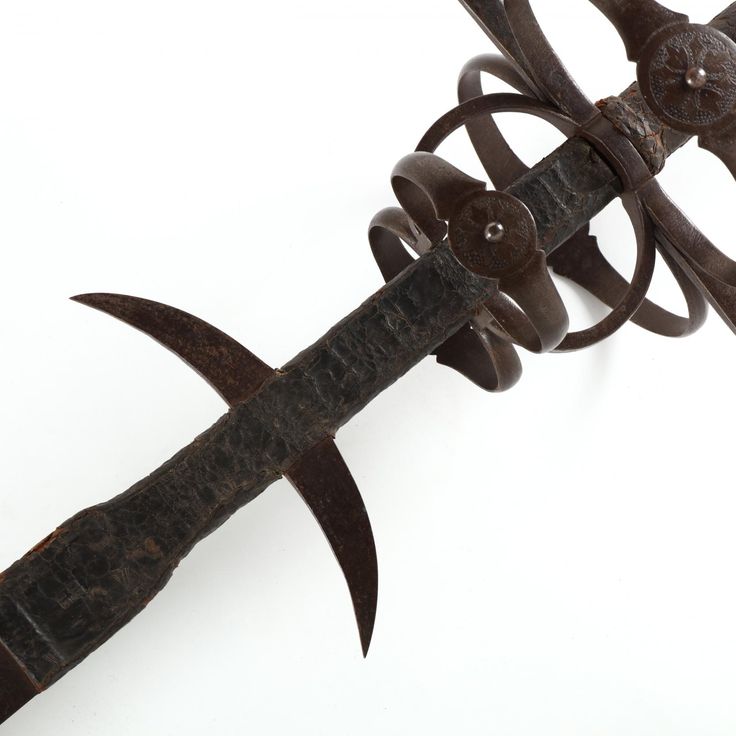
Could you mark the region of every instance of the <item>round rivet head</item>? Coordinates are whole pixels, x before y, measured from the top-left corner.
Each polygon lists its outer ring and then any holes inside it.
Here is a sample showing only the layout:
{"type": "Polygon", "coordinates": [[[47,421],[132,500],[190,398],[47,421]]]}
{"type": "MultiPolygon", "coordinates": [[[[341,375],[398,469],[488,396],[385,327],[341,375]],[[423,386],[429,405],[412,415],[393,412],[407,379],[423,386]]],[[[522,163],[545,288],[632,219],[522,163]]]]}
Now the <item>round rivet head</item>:
{"type": "Polygon", "coordinates": [[[686,73],[685,78],[686,84],[692,89],[698,90],[704,88],[708,80],[708,76],[706,70],[699,66],[691,66],[686,73]]]}
{"type": "Polygon", "coordinates": [[[487,225],[484,232],[485,238],[489,243],[494,244],[501,242],[504,239],[506,232],[503,224],[497,221],[493,221],[487,225]]]}
{"type": "Polygon", "coordinates": [[[449,220],[448,236],[450,247],[458,261],[468,270],[483,277],[497,279],[513,274],[527,264],[537,251],[537,234],[535,221],[529,210],[522,202],[510,195],[502,192],[479,192],[460,202],[449,220]]]}

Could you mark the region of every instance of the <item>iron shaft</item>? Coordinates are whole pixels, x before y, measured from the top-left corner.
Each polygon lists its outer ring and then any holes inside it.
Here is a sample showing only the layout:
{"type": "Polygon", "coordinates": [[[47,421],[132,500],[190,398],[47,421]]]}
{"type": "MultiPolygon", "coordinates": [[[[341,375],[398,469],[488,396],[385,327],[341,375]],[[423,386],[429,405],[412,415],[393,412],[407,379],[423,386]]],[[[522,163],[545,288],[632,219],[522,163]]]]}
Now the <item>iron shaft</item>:
{"type": "MultiPolygon", "coordinates": [[[[78,513],[0,576],[0,722],[86,657],[142,610],[168,580],[181,559],[201,540],[288,470],[300,456],[337,431],[349,419],[464,325],[489,295],[492,285],[462,268],[443,245],[425,255],[267,381],[253,398],[239,405],[157,471],[111,501],[78,513]]],[[[621,183],[602,156],[584,140],[574,137],[506,190],[527,205],[535,219],[541,244],[549,255],[621,193],[621,183]]],[[[688,139],[657,122],[647,111],[634,86],[624,94],[632,125],[619,121],[636,147],[644,152],[654,140],[657,154],[664,159],[688,139]]],[[[736,3],[712,22],[715,27],[736,39],[736,3]]]]}
{"type": "Polygon", "coordinates": [[[213,426],[154,473],[114,499],[77,514],[5,572],[0,581],[0,643],[12,654],[39,690],[45,689],[132,619],[167,582],[176,566],[194,545],[291,468],[301,455],[329,436],[460,327],[487,296],[490,283],[464,269],[445,246],[426,255],[274,375],[253,398],[233,408],[213,426]]]}

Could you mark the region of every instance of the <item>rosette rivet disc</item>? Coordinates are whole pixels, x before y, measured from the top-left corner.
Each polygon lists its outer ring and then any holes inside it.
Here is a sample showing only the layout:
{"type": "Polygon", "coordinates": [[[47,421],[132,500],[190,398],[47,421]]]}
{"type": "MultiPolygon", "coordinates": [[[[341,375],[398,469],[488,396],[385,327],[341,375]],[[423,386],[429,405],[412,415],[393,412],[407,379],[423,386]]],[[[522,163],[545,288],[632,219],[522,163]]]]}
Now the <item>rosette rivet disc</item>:
{"type": "Polygon", "coordinates": [[[478,192],[460,203],[449,220],[448,235],[450,247],[460,263],[470,271],[484,277],[497,279],[510,275],[524,266],[537,250],[537,233],[535,221],[530,211],[521,201],[503,192],[478,192]]]}
{"type": "Polygon", "coordinates": [[[713,133],[732,125],[736,117],[736,45],[733,40],[713,27],[687,23],[680,23],[667,26],[651,37],[643,51],[637,69],[637,74],[642,94],[648,106],[661,121],[678,131],[700,136],[713,133]]]}

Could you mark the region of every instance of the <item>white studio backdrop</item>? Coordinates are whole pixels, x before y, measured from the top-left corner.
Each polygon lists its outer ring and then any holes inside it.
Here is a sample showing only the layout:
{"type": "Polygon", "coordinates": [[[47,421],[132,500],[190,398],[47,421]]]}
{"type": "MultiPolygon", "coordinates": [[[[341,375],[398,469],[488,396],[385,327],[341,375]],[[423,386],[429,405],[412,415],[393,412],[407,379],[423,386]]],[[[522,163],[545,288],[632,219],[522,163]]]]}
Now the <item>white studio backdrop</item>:
{"type": "MultiPolygon", "coordinates": [[[[285,480],[280,482],[197,547],[146,611],[89,659],[1,727],[4,736],[243,734],[325,736],[449,734],[508,736],[723,736],[736,732],[736,558],[733,423],[736,339],[714,314],[702,332],[687,341],[668,341],[629,325],[607,343],[580,354],[524,358],[522,384],[504,396],[487,395],[428,359],[377,400],[337,436],[371,514],[379,553],[380,601],[372,651],[363,662],[344,580],[312,516],[285,480]]],[[[4,355],[0,372],[0,570],[76,511],[114,496],[157,467],[225,412],[223,402],[175,357],[132,329],[66,299],[83,291],[114,291],[158,299],[199,315],[237,338],[271,365],[284,364],[381,285],[365,239],[367,224],[378,209],[393,204],[389,173],[435,119],[453,106],[456,75],[467,58],[493,49],[457,0],[233,2],[4,0],[0,7],[0,327],[4,355]]],[[[635,75],[613,30],[586,0],[537,1],[534,6],[545,29],[583,88],[594,100],[623,90],[635,75]]],[[[674,157],[661,178],[666,188],[706,232],[732,255],[736,186],[717,160],[691,143],[674,157]]],[[[630,274],[635,241],[619,204],[593,222],[607,255],[630,274]]],[[[501,123],[529,164],[548,154],[561,140],[540,123],[503,115],[501,123]]],[[[474,176],[482,172],[460,132],[440,152],[474,176]]],[[[576,328],[592,322],[602,309],[562,284],[576,328]]],[[[705,22],[723,8],[715,0],[684,0],[675,8],[705,22]]],[[[668,274],[658,273],[654,292],[667,306],[681,307],[668,274]]]]}

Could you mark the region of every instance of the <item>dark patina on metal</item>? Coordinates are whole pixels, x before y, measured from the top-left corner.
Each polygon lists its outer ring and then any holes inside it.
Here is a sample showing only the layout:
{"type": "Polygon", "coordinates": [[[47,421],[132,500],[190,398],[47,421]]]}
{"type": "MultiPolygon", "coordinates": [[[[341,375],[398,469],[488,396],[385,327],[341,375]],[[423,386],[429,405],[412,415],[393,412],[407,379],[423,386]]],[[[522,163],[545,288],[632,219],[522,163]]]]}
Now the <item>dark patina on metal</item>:
{"type": "Polygon", "coordinates": [[[0,700],[0,722],[4,721],[28,702],[40,692],[41,688],[32,678],[11,652],[0,641],[0,692],[2,696],[0,700]]]}
{"type": "Polygon", "coordinates": [[[638,62],[638,85],[594,105],[572,80],[539,27],[528,0],[461,0],[502,53],[475,57],[460,71],[458,105],[429,127],[416,149],[397,164],[391,180],[399,205],[378,212],[369,228],[370,247],[387,284],[282,369],[274,370],[235,340],[198,318],[157,302],[122,295],[86,294],[75,299],[132,325],[177,354],[215,388],[229,406],[227,414],[159,469],[116,498],[76,514],[0,576],[0,723],[71,669],[137,615],[162,588],[191,548],[277,479],[286,476],[310,508],[327,537],[349,586],[364,655],[371,642],[378,595],[378,559],[366,507],[334,440],[337,431],[374,398],[429,354],[488,391],[509,390],[522,376],[518,348],[539,353],[575,350],[595,345],[631,321],[652,332],[673,337],[687,336],[704,324],[708,302],[736,332],[736,264],[714,246],[669,199],[655,179],[666,159],[693,135],[736,173],[736,2],[705,27],[651,0],[590,0],[619,30],[631,60],[638,62]],[[628,281],[605,259],[589,229],[589,221],[617,196],[622,199],[635,233],[637,260],[633,277],[628,281]],[[525,166],[504,138],[492,116],[510,112],[536,116],[561,130],[569,140],[532,170],[525,166]],[[570,333],[566,308],[549,274],[552,268],[612,308],[604,320],[584,330],[570,333]],[[440,144],[458,129],[465,129],[496,192],[434,154],[440,144]],[[685,298],[687,315],[676,315],[646,299],[657,259],[669,267],[685,298]],[[490,74],[509,84],[517,93],[483,95],[481,75],[490,74]]]}

